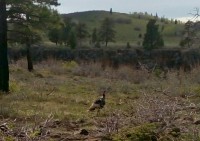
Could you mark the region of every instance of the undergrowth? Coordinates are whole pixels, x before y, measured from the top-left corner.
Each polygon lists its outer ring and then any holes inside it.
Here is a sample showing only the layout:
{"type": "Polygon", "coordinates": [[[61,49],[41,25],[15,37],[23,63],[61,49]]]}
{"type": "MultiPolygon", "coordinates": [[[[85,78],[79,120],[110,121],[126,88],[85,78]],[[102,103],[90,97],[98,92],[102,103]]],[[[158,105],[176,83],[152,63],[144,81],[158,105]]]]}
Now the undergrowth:
{"type": "MultiPolygon", "coordinates": [[[[33,72],[26,71],[26,61],[20,60],[10,65],[10,94],[5,94],[1,93],[0,98],[0,114],[2,121],[11,120],[15,120],[14,125],[19,124],[24,127],[29,123],[32,127],[30,127],[31,131],[26,130],[23,127],[23,132],[27,132],[32,138],[36,138],[39,127],[34,127],[38,129],[34,131],[32,124],[37,120],[37,124],[48,119],[49,115],[53,115],[53,120],[57,120],[66,124],[71,127],[67,133],[63,133],[63,127],[58,126],[55,131],[64,135],[73,135],[78,129],[86,129],[90,132],[91,136],[97,135],[102,137],[107,137],[112,140],[158,141],[173,140],[198,140],[200,137],[198,122],[200,120],[199,105],[200,96],[199,77],[200,67],[197,67],[189,73],[179,70],[169,70],[164,78],[162,70],[158,70],[150,72],[144,69],[135,69],[128,66],[122,66],[118,69],[108,68],[102,68],[100,63],[80,64],[74,61],[68,62],[50,59],[36,64],[33,72]],[[96,112],[92,113],[87,111],[90,106],[95,99],[100,96],[103,90],[106,90],[106,106],[100,111],[100,115],[96,116],[96,112]],[[19,121],[27,120],[26,124],[19,121]]],[[[6,136],[2,130],[1,133],[7,139],[13,139],[12,134],[6,136]]],[[[46,127],[51,129],[51,126],[46,127]]]]}

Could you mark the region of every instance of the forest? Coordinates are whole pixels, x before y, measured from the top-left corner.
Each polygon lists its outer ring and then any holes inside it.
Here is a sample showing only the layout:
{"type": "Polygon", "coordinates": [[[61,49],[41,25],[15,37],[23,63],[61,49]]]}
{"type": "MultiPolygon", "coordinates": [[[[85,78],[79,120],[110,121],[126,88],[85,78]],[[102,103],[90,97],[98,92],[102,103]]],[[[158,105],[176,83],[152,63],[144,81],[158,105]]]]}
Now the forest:
{"type": "MultiPolygon", "coordinates": [[[[76,12],[68,14],[61,14],[54,8],[60,5],[59,0],[0,0],[0,118],[0,141],[41,141],[45,140],[66,141],[76,141],[81,140],[92,141],[200,141],[200,88],[199,65],[200,57],[199,38],[200,22],[189,21],[185,23],[175,19],[169,19],[144,12],[135,12],[127,14],[111,11],[92,11],[76,12]]],[[[198,10],[193,16],[199,16],[198,10]]]]}

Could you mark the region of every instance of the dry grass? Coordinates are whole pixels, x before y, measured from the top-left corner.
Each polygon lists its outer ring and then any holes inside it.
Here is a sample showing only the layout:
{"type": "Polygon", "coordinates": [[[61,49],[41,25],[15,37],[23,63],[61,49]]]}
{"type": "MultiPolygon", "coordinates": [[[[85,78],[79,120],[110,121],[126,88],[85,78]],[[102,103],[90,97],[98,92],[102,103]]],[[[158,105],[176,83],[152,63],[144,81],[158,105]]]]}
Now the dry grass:
{"type": "MultiPolygon", "coordinates": [[[[181,100],[177,103],[169,104],[172,107],[166,107],[166,104],[171,101],[162,93],[167,90],[169,97],[185,97],[189,99],[189,102],[194,103],[196,108],[199,106],[197,102],[200,100],[200,96],[199,77],[200,67],[193,69],[189,74],[182,71],[172,70],[167,73],[166,79],[157,76],[154,72],[149,73],[145,70],[136,70],[127,66],[122,66],[117,70],[110,68],[102,69],[100,63],[90,64],[78,64],[75,62],[65,62],[52,59],[35,64],[35,71],[31,73],[26,70],[26,61],[22,59],[13,64],[10,64],[10,94],[6,95],[2,94],[0,96],[0,115],[5,118],[14,119],[26,119],[27,123],[33,124],[37,118],[37,124],[48,118],[49,115],[53,115],[53,119],[59,119],[59,121],[68,121],[74,124],[72,129],[67,133],[62,134],[72,134],[79,129],[85,128],[95,133],[100,130],[103,134],[108,133],[113,134],[121,131],[122,128],[129,127],[128,125],[138,125],[143,123],[141,122],[149,122],[151,116],[156,117],[157,121],[159,119],[153,110],[163,111],[162,116],[165,116],[172,109],[174,104],[176,108],[178,104],[182,104],[181,100]],[[88,113],[87,110],[92,102],[96,98],[101,94],[102,90],[107,90],[106,101],[106,105],[99,117],[94,118],[95,113],[88,113]],[[144,112],[145,107],[151,100],[154,102],[146,112],[144,112]],[[139,110],[136,114],[135,110],[139,110]]],[[[196,120],[200,119],[200,115],[197,111],[194,116],[196,120]]],[[[194,132],[191,132],[186,135],[191,137],[194,132]]],[[[57,132],[61,132],[63,129],[59,128],[57,132]]]]}
{"type": "Polygon", "coordinates": [[[100,63],[94,63],[90,64],[82,64],[78,66],[71,70],[74,75],[88,77],[100,77],[104,79],[117,80],[121,80],[129,82],[132,82],[136,84],[139,83],[141,83],[148,79],[149,75],[147,71],[139,70],[133,70],[135,69],[128,67],[130,66],[122,66],[118,69],[115,69],[108,67],[104,69],[102,68],[100,63]]]}

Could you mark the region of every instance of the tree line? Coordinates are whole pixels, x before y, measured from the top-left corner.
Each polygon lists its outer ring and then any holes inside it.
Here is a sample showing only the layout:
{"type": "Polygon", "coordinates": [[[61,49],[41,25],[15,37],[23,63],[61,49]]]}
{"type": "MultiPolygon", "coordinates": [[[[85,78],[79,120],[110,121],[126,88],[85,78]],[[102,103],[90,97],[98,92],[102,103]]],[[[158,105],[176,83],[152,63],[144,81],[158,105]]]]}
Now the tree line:
{"type": "Polygon", "coordinates": [[[98,46],[100,42],[105,43],[105,46],[107,46],[109,42],[114,42],[115,36],[114,23],[112,19],[110,18],[105,18],[102,22],[99,28],[94,28],[92,33],[90,34],[87,29],[87,25],[85,23],[79,22],[77,23],[73,22],[71,18],[65,18],[63,21],[63,25],[59,27],[54,28],[50,30],[48,36],[50,40],[51,41],[57,45],[58,44],[63,44],[72,48],[73,49],[77,46],[82,46],[82,41],[86,38],[91,37],[91,43],[96,46],[98,46]]]}

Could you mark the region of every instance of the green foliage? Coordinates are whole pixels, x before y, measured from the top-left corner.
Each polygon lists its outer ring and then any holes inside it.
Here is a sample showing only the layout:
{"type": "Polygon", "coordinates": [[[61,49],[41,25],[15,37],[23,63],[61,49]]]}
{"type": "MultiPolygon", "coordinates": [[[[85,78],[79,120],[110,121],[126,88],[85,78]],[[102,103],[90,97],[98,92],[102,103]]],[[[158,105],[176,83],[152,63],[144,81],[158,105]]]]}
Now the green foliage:
{"type": "Polygon", "coordinates": [[[54,28],[50,30],[48,34],[49,40],[53,42],[54,43],[56,43],[56,45],[60,42],[61,36],[60,38],[61,34],[61,30],[57,28],[54,28]]]}
{"type": "Polygon", "coordinates": [[[13,5],[21,3],[23,3],[23,2],[27,4],[30,4],[34,3],[36,5],[46,5],[50,6],[51,5],[56,6],[60,5],[58,2],[58,0],[25,0],[27,1],[21,0],[7,0],[6,3],[7,1],[7,5],[13,5]]]}
{"type": "Polygon", "coordinates": [[[19,85],[20,84],[15,81],[11,81],[10,84],[10,92],[19,92],[21,89],[19,85]]]}
{"type": "Polygon", "coordinates": [[[169,134],[173,136],[174,137],[179,137],[181,135],[181,131],[180,128],[175,127],[173,128],[172,128],[169,134]]]}
{"type": "Polygon", "coordinates": [[[91,36],[91,42],[94,46],[94,47],[98,48],[102,45],[100,45],[99,37],[97,32],[98,32],[96,28],[94,28],[91,36]]]}
{"type": "Polygon", "coordinates": [[[64,20],[63,18],[63,22],[62,26],[54,28],[49,31],[49,35],[48,36],[50,41],[54,42],[57,46],[58,43],[67,45],[74,49],[77,45],[77,41],[78,39],[81,47],[81,44],[82,40],[86,38],[89,34],[87,30],[86,24],[84,23],[78,22],[80,23],[76,24],[69,18],[65,18],[64,20]]]}
{"type": "Polygon", "coordinates": [[[61,29],[62,34],[61,35],[61,42],[65,44],[65,45],[68,44],[69,40],[70,33],[73,29],[75,25],[72,21],[71,18],[65,18],[64,20],[63,18],[64,24],[61,29]]]}
{"type": "Polygon", "coordinates": [[[79,66],[78,65],[75,61],[67,61],[69,62],[64,62],[63,64],[63,68],[69,70],[70,71],[79,66]]]}
{"type": "Polygon", "coordinates": [[[68,45],[69,45],[71,49],[75,49],[77,45],[77,39],[76,34],[72,31],[71,30],[69,37],[68,45]]]}
{"type": "Polygon", "coordinates": [[[193,86],[193,90],[197,97],[200,97],[200,87],[199,86],[195,86],[194,88],[193,86]]]}
{"type": "Polygon", "coordinates": [[[156,21],[155,19],[151,19],[151,21],[150,19],[147,25],[146,32],[145,36],[144,34],[143,46],[144,48],[148,50],[149,50],[162,47],[164,46],[164,42],[162,38],[162,36],[159,31],[159,25],[156,25],[156,21]]]}
{"type": "Polygon", "coordinates": [[[109,18],[105,18],[103,21],[101,26],[99,30],[99,35],[100,41],[106,42],[105,43],[107,47],[108,42],[114,42],[115,37],[115,33],[116,33],[114,29],[113,30],[114,25],[113,21],[109,18]]]}
{"type": "Polygon", "coordinates": [[[23,44],[28,42],[27,38],[31,41],[31,45],[32,44],[41,40],[44,34],[50,27],[54,27],[58,25],[60,21],[60,18],[57,12],[57,11],[50,9],[49,5],[51,5],[52,4],[47,2],[47,1],[43,2],[23,1],[17,1],[13,4],[12,4],[8,12],[9,22],[11,24],[9,27],[11,32],[9,32],[9,37],[10,37],[12,41],[21,43],[23,44]],[[47,5],[45,5],[45,2],[46,2],[47,5]]]}
{"type": "Polygon", "coordinates": [[[76,26],[76,35],[79,40],[80,45],[81,47],[81,40],[87,37],[89,34],[87,30],[87,27],[85,23],[78,23],[76,26]]]}
{"type": "Polygon", "coordinates": [[[70,40],[71,36],[70,38],[71,34],[71,32],[75,32],[75,25],[71,20],[70,18],[66,18],[62,20],[64,21],[60,23],[62,24],[61,25],[51,28],[50,28],[48,36],[49,40],[56,44],[57,45],[58,43],[61,44],[69,45],[70,47],[71,38],[70,40]]]}
{"type": "Polygon", "coordinates": [[[145,124],[131,128],[126,128],[121,131],[119,131],[121,132],[117,134],[119,135],[114,135],[113,140],[118,141],[125,141],[123,140],[130,141],[156,141],[157,139],[156,140],[156,135],[155,131],[157,127],[155,124],[152,124],[148,123],[146,124],[145,124]]]}
{"type": "Polygon", "coordinates": [[[127,42],[126,47],[127,48],[129,49],[131,47],[129,42],[127,42]]]}
{"type": "Polygon", "coordinates": [[[98,40],[97,35],[97,30],[98,29],[94,28],[92,34],[91,38],[93,38],[91,40],[94,45],[97,41],[98,40]]]}
{"type": "Polygon", "coordinates": [[[160,78],[162,73],[162,70],[161,69],[157,67],[156,69],[155,67],[154,73],[157,78],[160,78]]]}
{"type": "MultiPolygon", "coordinates": [[[[15,141],[14,137],[4,137],[4,140],[7,141],[15,141]]],[[[2,134],[2,136],[3,136],[3,135],[2,134]]]]}
{"type": "Polygon", "coordinates": [[[45,0],[39,1],[25,0],[27,1],[20,0],[13,2],[15,1],[10,0],[7,4],[9,3],[8,16],[8,22],[11,23],[9,31],[11,31],[9,34],[9,38],[14,42],[20,43],[26,45],[28,70],[31,71],[33,70],[33,66],[31,52],[30,47],[31,49],[31,45],[42,40],[43,36],[44,36],[46,31],[51,27],[56,26],[60,23],[60,17],[56,10],[51,9],[50,5],[51,6],[57,6],[58,4],[57,0],[45,0]]]}

